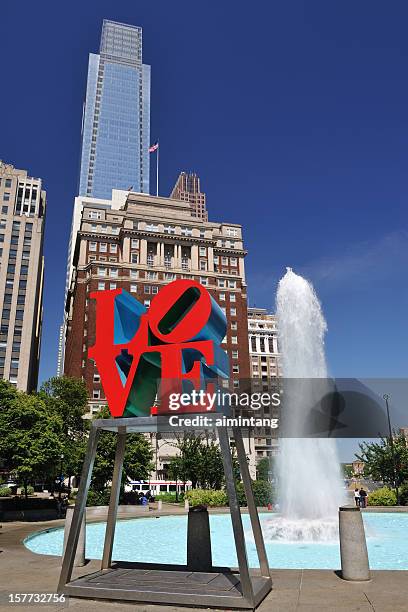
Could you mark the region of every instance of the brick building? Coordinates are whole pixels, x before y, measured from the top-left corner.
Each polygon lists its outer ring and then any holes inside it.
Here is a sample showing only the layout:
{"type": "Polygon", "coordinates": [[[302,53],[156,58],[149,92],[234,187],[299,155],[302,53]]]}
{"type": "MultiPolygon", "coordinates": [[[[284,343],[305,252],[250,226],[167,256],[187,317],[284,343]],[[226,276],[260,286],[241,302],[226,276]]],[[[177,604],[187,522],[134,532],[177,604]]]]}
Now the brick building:
{"type": "Polygon", "coordinates": [[[192,215],[208,222],[208,213],[206,207],[206,197],[205,193],[201,192],[200,185],[200,178],[194,173],[181,172],[175,185],[171,193],[170,198],[188,202],[192,211],[192,215]]]}
{"type": "Polygon", "coordinates": [[[87,354],[95,339],[95,302],[88,297],[92,291],[108,289],[123,288],[148,307],[152,298],[162,286],[178,278],[193,278],[208,288],[226,314],[228,322],[228,330],[223,346],[230,356],[232,386],[237,387],[240,379],[250,379],[247,314],[247,293],[244,262],[245,254],[241,226],[233,223],[211,222],[195,216],[189,202],[131,192],[115,192],[112,201],[81,197],[75,233],[71,238],[72,256],[66,304],[67,315],[64,371],[67,375],[84,378],[89,389],[91,414],[106,404],[102,387],[96,367],[87,354]],[[119,205],[121,195],[124,203],[119,205]]]}

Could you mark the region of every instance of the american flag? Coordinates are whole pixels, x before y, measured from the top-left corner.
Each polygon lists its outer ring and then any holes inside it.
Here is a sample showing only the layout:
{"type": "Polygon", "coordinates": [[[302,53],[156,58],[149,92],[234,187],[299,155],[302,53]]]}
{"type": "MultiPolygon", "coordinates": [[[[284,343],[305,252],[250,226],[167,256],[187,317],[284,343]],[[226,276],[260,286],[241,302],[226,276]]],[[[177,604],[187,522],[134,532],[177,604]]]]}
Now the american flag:
{"type": "Polygon", "coordinates": [[[149,149],[149,153],[152,153],[159,149],[159,144],[157,141],[156,143],[150,146],[149,149]]]}

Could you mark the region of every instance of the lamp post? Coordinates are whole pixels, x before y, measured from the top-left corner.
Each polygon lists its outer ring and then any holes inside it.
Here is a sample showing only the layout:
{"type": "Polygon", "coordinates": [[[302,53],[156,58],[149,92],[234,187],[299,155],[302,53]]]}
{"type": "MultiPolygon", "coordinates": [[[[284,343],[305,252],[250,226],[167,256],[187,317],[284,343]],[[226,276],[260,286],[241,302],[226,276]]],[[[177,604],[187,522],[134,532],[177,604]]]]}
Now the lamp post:
{"type": "Polygon", "coordinates": [[[391,450],[393,466],[394,482],[394,487],[396,494],[397,505],[399,505],[399,494],[397,474],[396,466],[396,462],[394,442],[392,432],[389,407],[389,402],[390,396],[384,393],[383,398],[385,400],[387,413],[388,426],[389,434],[389,438],[391,450]]]}
{"type": "Polygon", "coordinates": [[[60,501],[61,498],[62,488],[63,468],[63,464],[64,454],[61,454],[60,457],[60,475],[59,494],[58,496],[60,501]]]}

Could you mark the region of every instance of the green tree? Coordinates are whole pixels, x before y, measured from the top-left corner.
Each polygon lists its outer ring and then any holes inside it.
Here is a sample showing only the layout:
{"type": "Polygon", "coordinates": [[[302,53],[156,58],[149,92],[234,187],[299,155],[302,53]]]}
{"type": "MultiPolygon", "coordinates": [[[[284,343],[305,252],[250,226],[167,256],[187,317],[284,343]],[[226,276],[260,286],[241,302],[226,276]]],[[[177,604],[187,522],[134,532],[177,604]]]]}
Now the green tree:
{"type": "Polygon", "coordinates": [[[63,376],[52,378],[41,385],[39,395],[46,403],[50,411],[58,415],[62,419],[63,439],[63,470],[70,480],[72,476],[79,477],[84,458],[88,431],[88,420],[83,418],[87,410],[88,394],[85,382],[81,379],[63,376]]]}
{"type": "Polygon", "coordinates": [[[353,468],[352,464],[346,463],[342,463],[342,469],[344,478],[352,478],[353,476],[353,468]]]}
{"type": "Polygon", "coordinates": [[[270,474],[272,470],[271,459],[267,457],[262,457],[259,461],[256,466],[256,474],[257,480],[266,481],[270,481],[270,474]]]}
{"type": "MultiPolygon", "coordinates": [[[[132,433],[127,435],[122,477],[122,488],[127,478],[134,480],[147,480],[153,468],[152,457],[153,459],[153,453],[150,441],[147,437],[139,433],[132,433]]],[[[103,491],[106,487],[108,482],[112,479],[117,440],[117,434],[109,432],[102,431],[100,435],[92,476],[91,488],[97,491],[103,491]]],[[[106,407],[94,416],[94,418],[110,418],[109,409],[106,407]]]]}
{"type": "MultiPolygon", "coordinates": [[[[379,442],[360,444],[360,453],[356,455],[357,459],[364,462],[364,475],[376,481],[381,481],[390,485],[394,485],[394,463],[391,445],[389,438],[381,438],[379,442]]],[[[393,439],[396,471],[397,485],[408,479],[408,449],[404,435],[395,435],[393,439]]]]}
{"type": "Polygon", "coordinates": [[[28,485],[38,479],[44,479],[53,472],[63,448],[62,435],[63,424],[60,416],[51,410],[39,395],[30,395],[12,390],[8,384],[1,381],[0,390],[0,400],[2,408],[0,412],[0,430],[2,434],[0,438],[0,455],[5,461],[6,466],[23,484],[26,497],[28,485]]]}
{"type": "MultiPolygon", "coordinates": [[[[178,454],[170,459],[169,466],[169,477],[180,480],[184,482],[191,480],[193,489],[198,487],[204,489],[220,489],[224,481],[224,471],[221,451],[218,444],[204,435],[198,435],[187,433],[177,436],[174,445],[178,451],[178,454]]],[[[236,457],[235,449],[233,449],[232,456],[234,476],[238,482],[241,478],[238,461],[236,457]]]]}

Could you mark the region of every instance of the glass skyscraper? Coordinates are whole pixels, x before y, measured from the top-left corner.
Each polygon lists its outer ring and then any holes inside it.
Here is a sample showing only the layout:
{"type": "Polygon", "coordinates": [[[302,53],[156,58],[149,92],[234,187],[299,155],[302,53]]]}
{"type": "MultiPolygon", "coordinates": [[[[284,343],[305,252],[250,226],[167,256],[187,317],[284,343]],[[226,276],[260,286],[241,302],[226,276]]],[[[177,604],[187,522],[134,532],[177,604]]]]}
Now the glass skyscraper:
{"type": "Polygon", "coordinates": [[[83,117],[79,195],[100,198],[111,198],[113,188],[149,193],[150,100],[150,66],[142,63],[142,28],[104,20],[99,54],[90,54],[89,59],[86,98],[83,117]]]}

